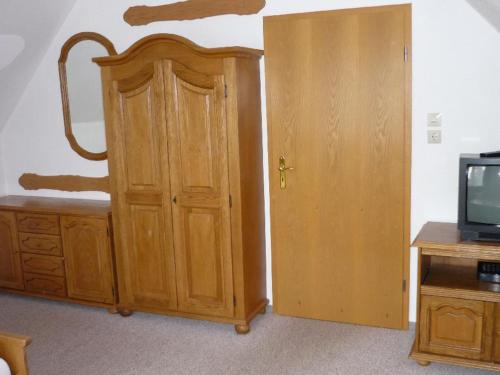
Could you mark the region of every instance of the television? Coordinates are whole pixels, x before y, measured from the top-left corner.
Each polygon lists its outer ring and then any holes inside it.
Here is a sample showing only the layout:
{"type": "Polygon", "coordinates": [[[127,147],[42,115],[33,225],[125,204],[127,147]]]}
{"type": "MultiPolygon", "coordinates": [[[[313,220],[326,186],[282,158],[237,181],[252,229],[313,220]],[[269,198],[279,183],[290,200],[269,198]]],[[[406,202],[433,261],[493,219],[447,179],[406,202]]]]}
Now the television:
{"type": "Polygon", "coordinates": [[[481,154],[461,154],[460,159],[459,184],[459,200],[458,227],[461,233],[462,240],[469,241],[500,241],[500,152],[481,154]]]}

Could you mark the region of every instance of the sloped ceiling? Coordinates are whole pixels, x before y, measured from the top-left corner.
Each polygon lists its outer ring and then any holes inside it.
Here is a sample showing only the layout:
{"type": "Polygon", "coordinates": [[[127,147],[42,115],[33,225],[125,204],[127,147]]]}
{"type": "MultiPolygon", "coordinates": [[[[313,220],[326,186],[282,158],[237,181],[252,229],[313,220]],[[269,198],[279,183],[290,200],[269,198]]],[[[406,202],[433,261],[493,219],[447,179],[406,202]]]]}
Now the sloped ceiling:
{"type": "Polygon", "coordinates": [[[480,14],[493,26],[500,32],[500,0],[467,0],[469,4],[477,10],[479,14],[480,14]]]}
{"type": "Polygon", "coordinates": [[[56,0],[44,1],[22,0],[0,0],[0,127],[1,131],[19,100],[53,38],[61,26],[76,0],[56,0]]]}

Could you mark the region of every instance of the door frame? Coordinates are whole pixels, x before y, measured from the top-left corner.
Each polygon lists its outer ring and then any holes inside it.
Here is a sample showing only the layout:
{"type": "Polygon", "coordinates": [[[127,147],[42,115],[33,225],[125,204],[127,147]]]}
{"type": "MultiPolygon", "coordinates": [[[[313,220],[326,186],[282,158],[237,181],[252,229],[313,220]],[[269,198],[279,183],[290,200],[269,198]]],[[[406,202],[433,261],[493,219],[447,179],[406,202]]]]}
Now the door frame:
{"type": "MultiPolygon", "coordinates": [[[[402,57],[406,57],[405,72],[404,139],[404,208],[403,229],[404,227],[402,250],[404,252],[402,265],[404,285],[402,300],[403,305],[401,326],[401,330],[408,330],[409,326],[410,265],[410,232],[411,210],[411,167],[412,145],[412,4],[354,8],[293,14],[264,17],[264,26],[267,20],[278,19],[286,20],[306,17],[310,18],[319,17],[330,14],[349,14],[376,13],[389,10],[401,12],[404,16],[404,35],[406,51],[401,51],[402,57]]],[[[269,173],[275,173],[275,160],[273,160],[273,133],[268,121],[267,125],[268,139],[268,157],[269,173]]],[[[275,257],[272,257],[273,297],[273,304],[278,305],[279,298],[274,280],[278,272],[278,266],[275,257]]],[[[270,200],[271,238],[271,251],[272,249],[272,240],[273,224],[278,221],[279,215],[271,206],[271,187],[269,187],[270,200]]],[[[272,110],[271,99],[268,94],[266,100],[268,115],[272,110]]]]}

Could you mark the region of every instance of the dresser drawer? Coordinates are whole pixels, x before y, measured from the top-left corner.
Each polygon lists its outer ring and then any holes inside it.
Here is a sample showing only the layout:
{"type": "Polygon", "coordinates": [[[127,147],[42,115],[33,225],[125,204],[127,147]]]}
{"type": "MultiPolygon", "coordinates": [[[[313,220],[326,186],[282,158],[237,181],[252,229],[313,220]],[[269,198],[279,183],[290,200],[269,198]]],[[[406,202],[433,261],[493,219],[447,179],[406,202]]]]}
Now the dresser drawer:
{"type": "Polygon", "coordinates": [[[52,276],[57,276],[64,277],[65,275],[64,262],[62,258],[50,256],[38,255],[26,254],[22,254],[22,265],[24,273],[31,273],[47,275],[52,276]]]}
{"type": "Polygon", "coordinates": [[[18,213],[17,216],[17,222],[18,230],[21,232],[38,233],[45,234],[60,235],[59,221],[59,217],[56,215],[48,215],[25,213],[18,213]]]}
{"type": "Polygon", "coordinates": [[[53,295],[65,297],[66,295],[66,283],[64,278],[62,277],[24,273],[25,285],[25,290],[33,292],[43,294],[53,295]]]}
{"type": "Polygon", "coordinates": [[[38,234],[24,233],[19,233],[19,243],[21,252],[28,253],[50,255],[58,256],[62,256],[62,248],[61,241],[60,237],[51,235],[38,234]]]}

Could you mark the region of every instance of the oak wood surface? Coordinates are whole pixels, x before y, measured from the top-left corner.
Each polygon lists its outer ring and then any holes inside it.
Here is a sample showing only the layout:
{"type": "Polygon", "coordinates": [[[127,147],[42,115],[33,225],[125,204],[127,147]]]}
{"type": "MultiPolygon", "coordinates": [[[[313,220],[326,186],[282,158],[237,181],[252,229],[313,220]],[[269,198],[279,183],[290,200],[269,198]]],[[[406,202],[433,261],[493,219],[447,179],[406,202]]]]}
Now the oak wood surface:
{"type": "Polygon", "coordinates": [[[125,12],[123,17],[126,22],[132,26],[145,25],[153,22],[177,20],[179,21],[186,20],[191,20],[228,14],[245,15],[258,13],[266,4],[266,0],[188,0],[169,4],[156,6],[137,6],[131,7],[125,12]]]}
{"type": "Polygon", "coordinates": [[[0,211],[0,283],[0,287],[4,287],[16,289],[23,289],[24,285],[22,277],[21,259],[20,258],[18,243],[18,236],[15,217],[14,213],[0,211]]]}
{"type": "Polygon", "coordinates": [[[477,266],[479,259],[498,260],[499,244],[480,242],[462,242],[455,224],[430,222],[423,227],[414,244],[418,246],[419,276],[417,287],[417,322],[415,343],[409,356],[420,363],[438,362],[470,367],[500,371],[500,367],[493,362],[500,360],[498,356],[500,341],[500,289],[496,283],[477,280],[477,266]]]}
{"type": "Polygon", "coordinates": [[[36,190],[45,189],[65,191],[75,192],[86,191],[99,191],[109,193],[110,190],[109,185],[109,177],[89,177],[65,175],[55,176],[44,176],[28,173],[30,174],[23,174],[19,179],[20,186],[27,190],[36,190]]]}
{"type": "Polygon", "coordinates": [[[94,32],[82,32],[72,36],[66,41],[62,47],[58,63],[59,69],[60,83],[63,112],[65,128],[65,135],[72,149],[78,154],[84,158],[91,160],[103,160],[107,159],[107,152],[95,153],[82,148],[73,134],[68,91],[68,86],[66,68],[66,64],[69,53],[74,46],[80,42],[90,40],[100,44],[106,49],[109,55],[115,55],[116,51],[111,41],[102,35],[94,32]]]}
{"type": "Polygon", "coordinates": [[[93,301],[111,304],[114,302],[114,288],[112,255],[108,235],[108,225],[107,218],[98,219],[92,218],[84,218],[76,216],[63,216],[61,220],[62,237],[65,261],[68,294],[70,298],[93,301]]]}
{"type": "Polygon", "coordinates": [[[3,358],[8,364],[13,375],[29,375],[28,363],[26,350],[32,341],[30,337],[3,332],[0,332],[0,358],[3,358]]]}
{"type": "Polygon", "coordinates": [[[112,242],[108,235],[111,231],[110,216],[111,211],[109,202],[86,200],[21,196],[0,197],[0,236],[5,235],[2,231],[2,219],[9,218],[12,241],[0,241],[0,252],[10,248],[14,249],[15,258],[9,258],[7,254],[0,254],[2,261],[0,265],[0,288],[4,291],[14,292],[26,295],[39,296],[58,300],[104,307],[112,310],[117,303],[114,259],[112,242]],[[5,270],[16,258],[20,258],[19,265],[11,269],[19,269],[17,276],[17,283],[12,282],[12,271],[7,275],[5,270]]]}
{"type": "Polygon", "coordinates": [[[50,256],[42,255],[26,254],[22,254],[22,265],[24,273],[33,273],[52,276],[56,276],[65,277],[64,262],[63,258],[59,257],[50,256]]]}
{"type": "Polygon", "coordinates": [[[105,216],[111,213],[111,206],[109,201],[60,198],[24,196],[5,196],[0,198],[0,209],[8,211],[53,214],[67,214],[87,216],[105,216]]]}
{"type": "Polygon", "coordinates": [[[494,316],[493,317],[494,303],[461,299],[430,296],[423,296],[421,304],[420,339],[419,347],[421,351],[435,354],[439,354],[462,358],[489,361],[491,357],[493,326],[494,316]]]}
{"type": "Polygon", "coordinates": [[[58,236],[42,234],[24,233],[19,233],[19,245],[21,252],[26,253],[57,256],[62,256],[62,246],[60,237],[58,236]]]}
{"type": "Polygon", "coordinates": [[[113,220],[119,281],[120,309],[129,312],[136,310],[246,325],[268,302],[265,295],[265,262],[261,187],[248,187],[242,195],[241,184],[255,185],[262,180],[262,169],[256,165],[261,161],[260,136],[260,106],[259,77],[259,61],[262,51],[237,47],[205,49],[181,37],[165,34],[144,37],[122,54],[115,57],[95,60],[101,67],[109,156],[110,180],[114,216],[113,220]],[[137,295],[147,291],[153,298],[140,300],[137,295]],[[252,222],[242,221],[242,211],[252,222]],[[240,154],[240,146],[249,143],[247,147],[240,154]],[[240,60],[248,62],[238,68],[240,60]]]}
{"type": "Polygon", "coordinates": [[[194,74],[190,74],[191,82],[187,82],[177,76],[177,72],[172,68],[165,72],[168,102],[167,111],[168,135],[171,185],[171,193],[175,200],[172,207],[173,217],[178,309],[182,311],[219,316],[234,316],[233,274],[231,246],[228,167],[225,90],[225,81],[223,76],[212,77],[212,88],[199,87],[194,74]]]}
{"type": "Polygon", "coordinates": [[[264,19],[265,36],[270,182],[274,309],[279,314],[397,328],[408,328],[408,290],[402,286],[409,283],[409,237],[411,104],[411,66],[404,58],[405,45],[411,55],[411,6],[405,5],[268,17],[264,19]],[[286,164],[295,169],[287,172],[287,189],[281,190],[278,163],[280,156],[286,157],[286,164]]]}
{"type": "Polygon", "coordinates": [[[27,213],[16,213],[18,231],[25,232],[41,234],[56,235],[60,235],[59,218],[57,215],[51,214],[27,213]]]}

